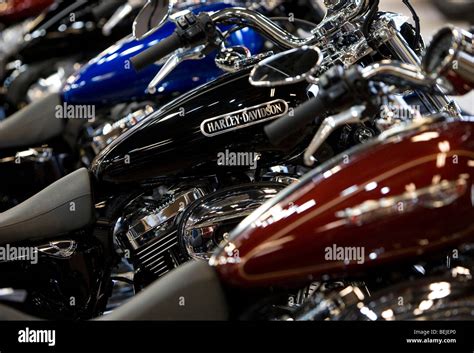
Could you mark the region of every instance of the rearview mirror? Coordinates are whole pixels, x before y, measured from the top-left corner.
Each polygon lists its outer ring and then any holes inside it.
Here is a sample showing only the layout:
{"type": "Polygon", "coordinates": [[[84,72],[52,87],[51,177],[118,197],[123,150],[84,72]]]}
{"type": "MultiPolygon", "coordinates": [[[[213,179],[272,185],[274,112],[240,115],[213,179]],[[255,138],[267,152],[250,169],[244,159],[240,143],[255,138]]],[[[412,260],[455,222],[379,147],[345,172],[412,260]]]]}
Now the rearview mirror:
{"type": "Polygon", "coordinates": [[[254,67],[250,75],[250,83],[255,86],[271,87],[291,84],[303,81],[309,78],[319,70],[323,59],[323,55],[319,49],[315,47],[304,46],[304,47],[292,49],[272,56],[262,61],[254,67]]]}
{"type": "Polygon", "coordinates": [[[133,35],[137,40],[142,39],[150,35],[160,28],[167,20],[171,14],[173,5],[170,0],[148,0],[145,5],[139,13],[135,20],[133,24],[133,35]]]}

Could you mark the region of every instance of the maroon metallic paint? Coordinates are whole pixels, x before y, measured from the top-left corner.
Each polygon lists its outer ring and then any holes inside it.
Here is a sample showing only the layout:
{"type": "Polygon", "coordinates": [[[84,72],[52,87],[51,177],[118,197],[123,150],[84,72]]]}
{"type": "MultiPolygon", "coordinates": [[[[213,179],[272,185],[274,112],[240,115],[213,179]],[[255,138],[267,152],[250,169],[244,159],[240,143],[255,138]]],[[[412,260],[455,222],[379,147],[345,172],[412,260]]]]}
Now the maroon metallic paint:
{"type": "Polygon", "coordinates": [[[10,24],[26,19],[26,18],[36,16],[53,4],[55,0],[8,0],[0,3],[0,23],[10,24]]]}
{"type": "Polygon", "coordinates": [[[424,126],[363,146],[315,170],[299,184],[288,188],[241,223],[233,233],[229,244],[215,254],[211,261],[225,282],[232,285],[245,287],[281,284],[286,285],[304,281],[320,279],[324,275],[338,275],[369,270],[373,266],[416,259],[421,255],[442,248],[449,248],[467,239],[474,239],[474,121],[444,121],[424,126]],[[342,247],[363,247],[365,263],[334,261],[325,258],[327,248],[342,247]]]}

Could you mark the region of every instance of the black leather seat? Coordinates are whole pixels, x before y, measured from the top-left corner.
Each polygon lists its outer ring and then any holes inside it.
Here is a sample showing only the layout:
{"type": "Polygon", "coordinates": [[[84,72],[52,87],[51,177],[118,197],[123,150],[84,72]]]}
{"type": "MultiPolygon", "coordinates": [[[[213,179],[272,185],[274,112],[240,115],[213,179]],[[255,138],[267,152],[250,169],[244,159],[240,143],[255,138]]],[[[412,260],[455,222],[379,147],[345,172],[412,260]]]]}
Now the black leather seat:
{"type": "MultiPolygon", "coordinates": [[[[219,281],[217,274],[207,263],[192,261],[172,271],[156,281],[126,303],[107,315],[97,318],[102,321],[141,320],[218,320],[229,320],[229,311],[224,292],[219,281]]],[[[0,320],[6,321],[23,320],[39,320],[34,317],[0,304],[0,320]]]]}
{"type": "Polygon", "coordinates": [[[61,135],[66,125],[64,119],[60,119],[56,118],[56,112],[61,103],[60,95],[56,93],[48,95],[42,99],[29,105],[6,119],[0,122],[0,149],[7,149],[40,144],[54,137],[61,135]]]}
{"type": "Polygon", "coordinates": [[[0,214],[0,244],[12,243],[24,240],[53,237],[85,227],[93,221],[93,201],[89,173],[85,167],[64,177],[22,203],[0,214]]]}

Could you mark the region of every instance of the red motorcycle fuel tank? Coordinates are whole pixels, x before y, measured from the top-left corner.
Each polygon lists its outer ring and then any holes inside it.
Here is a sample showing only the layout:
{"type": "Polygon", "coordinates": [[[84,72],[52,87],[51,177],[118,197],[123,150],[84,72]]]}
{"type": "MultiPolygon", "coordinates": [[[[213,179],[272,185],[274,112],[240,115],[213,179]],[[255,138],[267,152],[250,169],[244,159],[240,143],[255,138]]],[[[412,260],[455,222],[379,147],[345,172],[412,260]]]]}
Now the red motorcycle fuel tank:
{"type": "Polygon", "coordinates": [[[224,281],[230,285],[243,287],[296,284],[304,281],[321,279],[324,275],[337,276],[362,272],[379,265],[419,259],[420,255],[444,249],[450,251],[461,242],[474,239],[474,118],[461,121],[445,120],[419,126],[391,136],[387,134],[368,144],[357,147],[345,155],[339,156],[309,173],[300,183],[290,186],[243,221],[231,234],[229,243],[215,253],[210,262],[215,267],[224,281]]]}
{"type": "Polygon", "coordinates": [[[0,2],[0,22],[7,24],[10,24],[26,19],[26,18],[38,15],[44,10],[54,3],[54,0],[9,0],[0,2]]]}

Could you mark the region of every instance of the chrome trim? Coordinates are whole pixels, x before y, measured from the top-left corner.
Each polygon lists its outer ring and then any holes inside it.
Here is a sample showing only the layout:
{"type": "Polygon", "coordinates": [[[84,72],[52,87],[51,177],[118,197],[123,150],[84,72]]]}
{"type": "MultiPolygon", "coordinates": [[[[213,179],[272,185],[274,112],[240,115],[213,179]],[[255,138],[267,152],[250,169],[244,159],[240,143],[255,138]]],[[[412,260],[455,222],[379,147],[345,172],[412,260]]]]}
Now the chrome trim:
{"type": "Polygon", "coordinates": [[[304,47],[291,49],[281,53],[279,53],[268,58],[255,65],[251,72],[249,76],[249,81],[253,86],[260,87],[273,87],[281,85],[286,85],[301,82],[306,80],[310,77],[318,72],[323,61],[324,56],[319,48],[314,46],[312,47],[306,46],[302,46],[304,47]],[[314,50],[318,55],[318,60],[314,64],[313,68],[309,71],[303,74],[293,77],[289,77],[281,81],[262,81],[254,80],[254,77],[258,69],[264,66],[272,66],[268,64],[281,58],[298,51],[314,50]]]}
{"type": "MultiPolygon", "coordinates": [[[[155,32],[166,22],[169,17],[173,12],[173,7],[174,1],[166,0],[147,0],[147,2],[137,16],[134,21],[132,27],[132,35],[137,39],[141,39],[145,38],[149,36],[155,32]],[[156,6],[154,10],[153,8],[151,16],[153,16],[157,13],[161,15],[161,19],[157,25],[141,35],[137,35],[137,26],[139,21],[142,20],[146,12],[150,10],[149,8],[154,7],[152,6],[156,6]]],[[[146,21],[152,20],[151,18],[147,18],[146,21]]]]}
{"type": "MultiPolygon", "coordinates": [[[[440,30],[435,36],[432,41],[431,45],[435,44],[438,39],[442,37],[445,33],[449,32],[452,36],[451,48],[449,48],[448,55],[444,58],[439,66],[433,72],[429,72],[432,78],[439,77],[446,68],[450,67],[459,54],[464,51],[471,56],[474,55],[474,42],[473,44],[474,37],[471,33],[460,29],[453,26],[449,26],[440,30]]],[[[428,55],[424,61],[423,59],[423,67],[427,70],[429,56],[428,55]]]]}
{"type": "MultiPolygon", "coordinates": [[[[392,28],[393,35],[391,37],[386,43],[395,53],[398,56],[405,62],[419,68],[421,71],[421,59],[415,54],[406,41],[399,32],[392,28]]],[[[428,107],[432,107],[431,112],[436,113],[443,111],[452,112],[452,106],[455,105],[457,109],[455,116],[459,117],[461,114],[461,110],[454,101],[443,95],[431,95],[423,93],[418,93],[420,97],[428,107]]],[[[437,83],[436,86],[440,93],[446,93],[446,90],[437,83]]]]}
{"type": "Polygon", "coordinates": [[[307,166],[313,166],[316,160],[313,156],[334,130],[343,125],[353,123],[357,123],[361,121],[363,116],[362,114],[366,110],[366,106],[360,105],[359,106],[355,106],[339,114],[326,118],[322,123],[310,144],[306,150],[304,154],[304,161],[307,166]]]}
{"type": "Polygon", "coordinates": [[[160,70],[155,76],[149,84],[147,88],[149,94],[156,94],[156,86],[168,76],[177,66],[184,61],[189,60],[199,60],[204,58],[206,56],[202,53],[205,47],[206,46],[202,45],[193,48],[189,50],[179,49],[169,56],[160,70]]]}
{"type": "Polygon", "coordinates": [[[216,66],[223,70],[227,72],[236,72],[240,70],[246,66],[246,61],[252,57],[252,55],[249,49],[243,46],[239,46],[229,47],[222,46],[216,55],[215,60],[216,66]]]}
{"type": "Polygon", "coordinates": [[[249,185],[236,186],[223,189],[208,195],[195,204],[184,213],[179,225],[179,231],[178,235],[190,257],[197,260],[208,260],[217,246],[227,241],[228,234],[225,233],[229,231],[242,220],[267,201],[277,195],[282,190],[288,185],[276,183],[262,182],[249,185]]]}
{"type": "Polygon", "coordinates": [[[127,243],[131,246],[133,250],[136,250],[150,242],[149,232],[155,230],[159,232],[159,228],[169,221],[173,219],[190,204],[204,195],[204,192],[198,188],[194,188],[194,189],[184,192],[175,196],[164,206],[159,210],[153,213],[151,212],[136,220],[131,224],[126,234],[127,243]]]}
{"type": "Polygon", "coordinates": [[[441,276],[409,280],[375,292],[359,301],[346,306],[341,312],[331,318],[335,320],[391,321],[404,320],[472,320],[474,311],[474,284],[472,280],[472,269],[464,266],[458,266],[450,270],[445,270],[445,275],[441,276]]]}
{"type": "Polygon", "coordinates": [[[366,67],[367,68],[362,69],[362,77],[365,79],[369,79],[374,80],[378,78],[381,79],[383,75],[390,75],[410,82],[417,85],[431,85],[435,82],[433,80],[422,73],[419,66],[417,65],[396,62],[389,60],[385,60],[366,67]]]}
{"type": "Polygon", "coordinates": [[[369,6],[369,0],[348,0],[344,6],[336,10],[334,5],[332,6],[328,6],[328,11],[324,19],[319,23],[317,27],[311,31],[315,37],[319,37],[320,38],[332,33],[339,28],[340,25],[347,22],[353,22],[355,18],[361,15],[364,11],[368,10],[369,6]]]}
{"type": "Polygon", "coordinates": [[[309,40],[297,37],[286,31],[265,16],[255,11],[244,8],[234,7],[236,8],[227,8],[211,14],[211,17],[214,22],[221,22],[225,23],[227,22],[247,24],[255,28],[271,38],[278,44],[287,49],[293,48],[305,45],[309,40]]]}
{"type": "Polygon", "coordinates": [[[127,115],[121,119],[113,123],[107,123],[103,124],[92,133],[92,141],[91,146],[94,152],[94,153],[98,154],[126,131],[134,126],[154,112],[154,107],[148,105],[140,109],[135,111],[127,115]]]}
{"type": "Polygon", "coordinates": [[[73,240],[62,240],[60,241],[52,241],[47,244],[43,245],[37,247],[37,251],[45,254],[49,256],[61,259],[67,259],[71,257],[75,252],[77,248],[77,242],[73,240]]]}
{"type": "Polygon", "coordinates": [[[236,7],[224,9],[211,14],[211,20],[218,22],[247,25],[256,29],[273,40],[279,45],[287,49],[313,44],[318,40],[320,40],[341,28],[341,26],[349,22],[353,22],[354,19],[359,16],[368,9],[369,0],[348,0],[344,6],[336,11],[334,11],[330,8],[324,19],[318,25],[315,29],[311,31],[312,35],[305,39],[295,36],[283,29],[265,16],[259,13],[249,9],[236,7]]]}
{"type": "Polygon", "coordinates": [[[279,318],[279,320],[306,321],[320,321],[335,317],[342,314],[346,309],[367,298],[370,294],[368,290],[365,286],[351,285],[347,285],[335,291],[317,291],[311,296],[298,308],[290,315],[279,318]]]}

